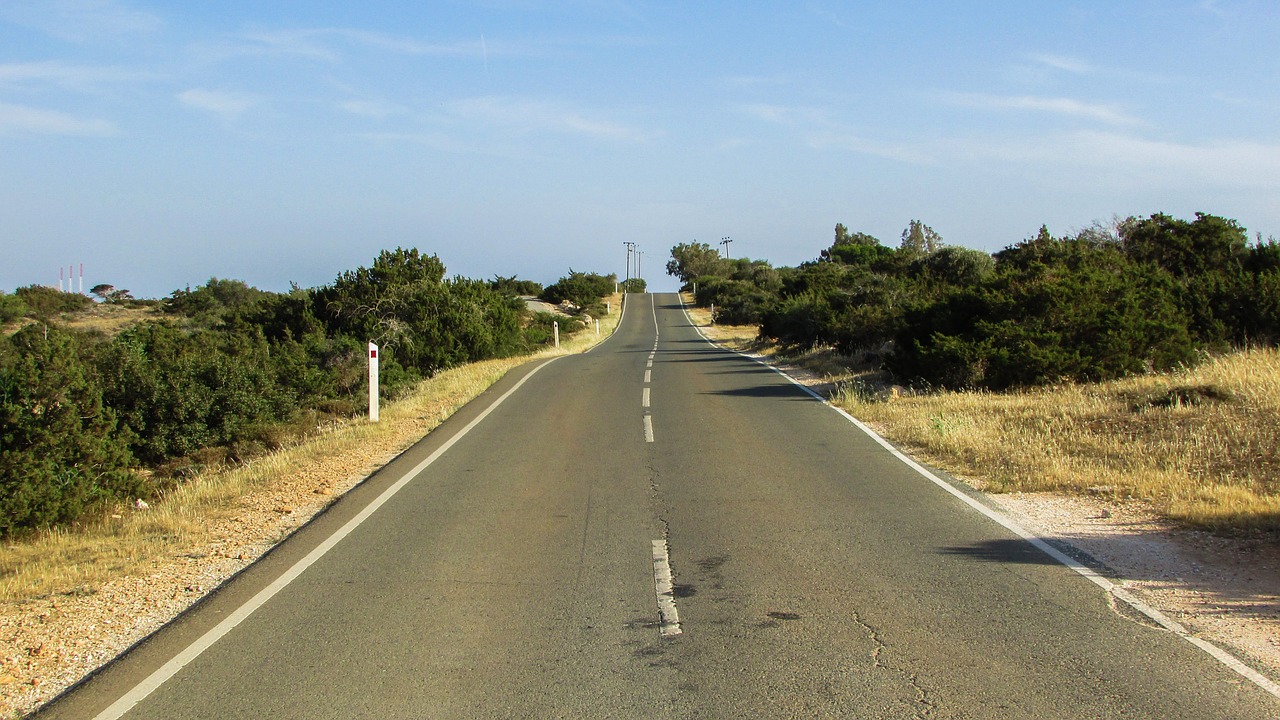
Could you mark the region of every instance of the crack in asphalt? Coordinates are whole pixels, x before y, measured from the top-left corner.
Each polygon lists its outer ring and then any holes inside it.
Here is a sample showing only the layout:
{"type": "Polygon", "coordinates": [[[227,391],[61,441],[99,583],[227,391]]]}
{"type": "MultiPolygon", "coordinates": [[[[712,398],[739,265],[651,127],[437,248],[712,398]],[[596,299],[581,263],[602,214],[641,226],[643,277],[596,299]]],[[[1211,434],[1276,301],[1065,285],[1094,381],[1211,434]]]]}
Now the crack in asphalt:
{"type": "Polygon", "coordinates": [[[875,647],[870,654],[874,667],[900,676],[916,693],[915,703],[922,707],[915,715],[920,718],[931,718],[938,706],[929,697],[928,692],[920,683],[917,675],[885,663],[881,657],[888,646],[877,629],[862,619],[859,613],[855,609],[852,613],[854,622],[863,628],[875,647]]]}

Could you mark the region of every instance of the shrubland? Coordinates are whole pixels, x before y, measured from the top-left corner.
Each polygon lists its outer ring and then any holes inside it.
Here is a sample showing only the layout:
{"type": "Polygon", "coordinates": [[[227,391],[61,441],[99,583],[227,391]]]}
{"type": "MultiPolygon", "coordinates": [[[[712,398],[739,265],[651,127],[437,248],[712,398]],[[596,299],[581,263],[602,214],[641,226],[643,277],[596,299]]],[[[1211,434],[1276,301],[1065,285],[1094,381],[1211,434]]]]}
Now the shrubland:
{"type": "MultiPolygon", "coordinates": [[[[537,285],[504,277],[491,282],[447,277],[442,261],[411,248],[383,251],[370,266],[344,272],[328,285],[279,293],[262,291],[237,280],[212,278],[203,286],[176,291],[158,304],[159,313],[110,331],[76,329],[76,317],[96,307],[89,297],[34,285],[0,297],[0,317],[11,330],[0,336],[0,537],[73,523],[113,503],[154,497],[204,469],[244,462],[335,421],[363,412],[367,404],[366,342],[380,345],[381,394],[390,401],[445,369],[486,359],[518,357],[548,345],[547,320],[531,315],[518,296],[537,285]]],[[[593,307],[613,291],[613,278],[572,272],[557,285],[574,287],[578,301],[593,307]],[[579,276],[601,280],[584,288],[579,276]]],[[[103,303],[149,305],[109,286],[100,286],[103,303]]],[[[560,332],[567,336],[585,327],[585,322],[563,319],[560,332]]]]}
{"type": "Polygon", "coordinates": [[[676,245],[667,271],[681,279],[701,307],[715,306],[715,322],[759,325],[761,337],[793,350],[830,346],[842,354],[871,357],[900,384],[923,388],[1002,390],[1071,381],[1099,381],[1192,365],[1211,354],[1242,347],[1273,345],[1280,337],[1280,247],[1274,240],[1250,242],[1244,229],[1231,220],[1201,213],[1188,222],[1157,213],[1054,238],[1047,230],[994,254],[943,244],[940,235],[919,221],[911,221],[898,248],[887,247],[874,237],[837,225],[835,241],[814,260],[792,268],[773,268],[763,261],[722,259],[703,243],[676,245]]]}

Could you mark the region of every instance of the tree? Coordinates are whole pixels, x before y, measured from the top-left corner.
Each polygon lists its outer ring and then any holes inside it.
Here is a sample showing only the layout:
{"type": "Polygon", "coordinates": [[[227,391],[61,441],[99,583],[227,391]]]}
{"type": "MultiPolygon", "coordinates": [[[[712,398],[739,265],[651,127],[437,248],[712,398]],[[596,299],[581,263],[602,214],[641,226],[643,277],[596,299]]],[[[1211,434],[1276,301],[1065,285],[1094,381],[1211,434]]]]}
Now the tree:
{"type": "Polygon", "coordinates": [[[93,286],[90,290],[90,293],[103,301],[107,301],[111,296],[115,289],[113,285],[104,283],[93,286]]]}
{"type": "Polygon", "coordinates": [[[722,258],[719,252],[706,243],[695,242],[691,243],[684,243],[674,246],[671,251],[672,259],[666,265],[667,274],[678,278],[686,286],[701,276],[725,276],[722,258]]]}
{"type": "Polygon", "coordinates": [[[902,249],[924,254],[930,254],[941,248],[943,244],[942,237],[930,227],[917,220],[913,219],[902,233],[901,244],[902,249]]]}

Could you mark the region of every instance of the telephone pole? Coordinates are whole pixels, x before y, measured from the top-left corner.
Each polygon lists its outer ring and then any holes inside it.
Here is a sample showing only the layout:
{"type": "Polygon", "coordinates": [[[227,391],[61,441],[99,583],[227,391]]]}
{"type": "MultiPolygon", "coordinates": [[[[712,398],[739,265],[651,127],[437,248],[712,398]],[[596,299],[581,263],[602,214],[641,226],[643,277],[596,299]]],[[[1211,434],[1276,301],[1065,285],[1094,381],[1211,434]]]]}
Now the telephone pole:
{"type": "Polygon", "coordinates": [[[627,251],[626,277],[623,289],[624,295],[629,289],[629,280],[631,279],[632,259],[632,254],[636,251],[637,243],[628,241],[624,241],[627,251]]]}

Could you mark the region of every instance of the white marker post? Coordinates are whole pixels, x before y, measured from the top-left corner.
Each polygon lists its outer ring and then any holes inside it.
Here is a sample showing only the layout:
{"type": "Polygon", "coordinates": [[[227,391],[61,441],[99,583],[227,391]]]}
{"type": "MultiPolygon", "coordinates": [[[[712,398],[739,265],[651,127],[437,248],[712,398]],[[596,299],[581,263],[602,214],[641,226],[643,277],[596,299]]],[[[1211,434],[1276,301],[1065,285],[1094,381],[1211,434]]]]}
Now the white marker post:
{"type": "Polygon", "coordinates": [[[559,333],[559,326],[558,321],[553,321],[554,343],[555,348],[559,348],[560,344],[559,333]]]}
{"type": "Polygon", "coordinates": [[[369,369],[369,421],[374,422],[379,422],[379,371],[378,346],[370,341],[368,345],[369,369]]]}
{"type": "Polygon", "coordinates": [[[598,319],[596,319],[595,322],[595,332],[596,336],[600,336],[600,324],[598,319]]]}

